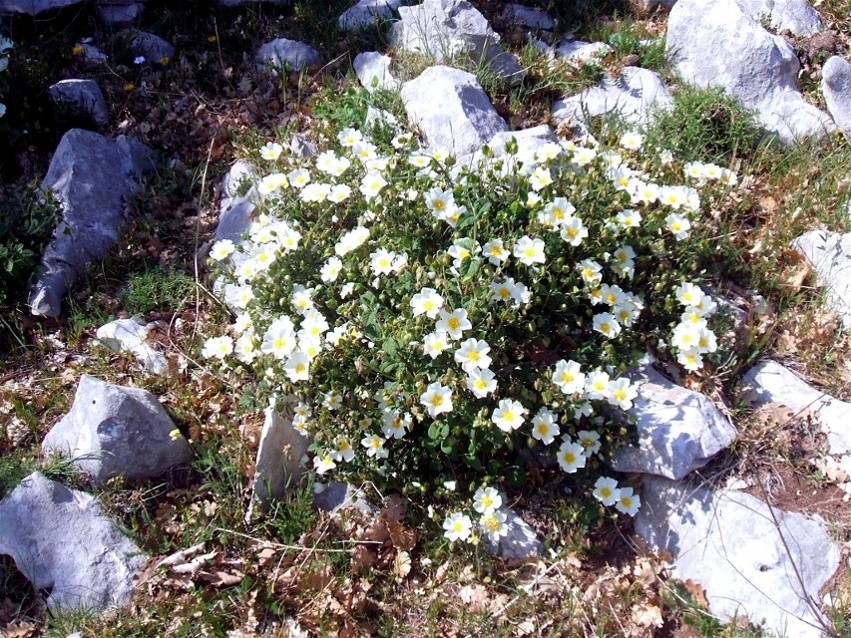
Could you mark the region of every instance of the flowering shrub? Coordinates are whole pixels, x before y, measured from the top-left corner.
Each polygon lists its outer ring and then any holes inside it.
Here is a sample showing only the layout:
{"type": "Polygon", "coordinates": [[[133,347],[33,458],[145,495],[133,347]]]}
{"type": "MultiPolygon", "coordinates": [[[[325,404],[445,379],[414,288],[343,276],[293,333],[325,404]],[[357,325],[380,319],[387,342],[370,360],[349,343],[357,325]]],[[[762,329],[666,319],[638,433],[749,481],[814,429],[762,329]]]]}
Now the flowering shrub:
{"type": "Polygon", "coordinates": [[[290,397],[294,427],[312,439],[312,465],[318,475],[334,472],[374,481],[381,489],[421,490],[473,507],[469,512],[454,509],[443,522],[449,541],[506,534],[497,482],[523,480],[525,465],[519,450],[547,451],[567,474],[590,472],[588,491],[601,502],[633,516],[641,503],[632,490],[599,473],[600,460],[622,441],[623,411],[630,409],[640,389],[622,374],[661,339],[673,346],[685,368],[696,369],[717,344],[708,322],[715,305],[688,278],[694,255],[690,231],[700,220],[701,198],[715,199],[737,180],[732,172],[711,164],[678,165],[670,153],[645,150],[641,134],[624,133],[616,148],[562,141],[543,144],[535,152],[521,153],[513,139],[499,158],[487,148],[476,161],[460,163],[438,151],[418,148],[411,134],[401,131],[387,144],[351,128],[317,135],[321,152],[307,161],[287,155],[279,143],[269,142],[259,152],[269,171],[255,184],[261,212],[238,244],[225,239],[212,245],[214,275],[226,281],[225,296],[239,316],[225,335],[208,338],[202,350],[206,359],[242,370],[261,394],[280,402],[290,397]]]}

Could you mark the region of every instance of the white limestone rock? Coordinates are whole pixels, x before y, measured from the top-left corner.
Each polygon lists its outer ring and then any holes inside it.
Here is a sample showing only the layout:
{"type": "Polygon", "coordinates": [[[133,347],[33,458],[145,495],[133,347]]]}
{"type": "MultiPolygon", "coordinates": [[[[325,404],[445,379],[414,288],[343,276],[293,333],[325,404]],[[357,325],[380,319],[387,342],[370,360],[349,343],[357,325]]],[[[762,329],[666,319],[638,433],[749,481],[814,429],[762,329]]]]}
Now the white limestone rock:
{"type": "Polygon", "coordinates": [[[321,55],[312,47],[304,43],[284,38],[278,38],[262,45],[258,51],[255,59],[257,70],[266,71],[277,75],[282,68],[298,72],[306,68],[312,67],[320,64],[322,60],[321,55]]]}
{"type": "Polygon", "coordinates": [[[153,324],[146,324],[138,318],[116,320],[100,327],[96,333],[96,338],[106,347],[116,352],[126,351],[133,355],[149,373],[159,375],[164,375],[168,373],[168,363],[164,354],[150,345],[147,340],[147,336],[153,324]]]}
{"type": "Polygon", "coordinates": [[[533,528],[522,518],[510,508],[501,508],[506,515],[507,535],[495,542],[485,535],[481,538],[486,551],[492,555],[507,560],[524,560],[541,554],[542,545],[533,528]]]}
{"type": "Polygon", "coordinates": [[[392,61],[390,57],[376,52],[360,52],[353,61],[353,67],[360,82],[369,92],[373,92],[376,88],[396,91],[400,85],[398,80],[394,78],[390,70],[390,66],[392,61]]]}
{"type": "Polygon", "coordinates": [[[738,5],[745,14],[758,22],[765,16],[772,28],[779,32],[786,30],[797,36],[809,36],[823,29],[819,14],[808,0],[736,0],[738,5]]]}
{"type": "Polygon", "coordinates": [[[744,12],[736,0],[679,0],[670,12],[666,43],[668,55],[683,80],[701,87],[720,86],[745,107],[756,111],[762,126],[775,134],[783,144],[791,145],[808,138],[818,139],[835,130],[835,125],[827,115],[805,101],[796,84],[800,65],[793,48],[781,37],[770,34],[758,22],[744,12]]]}
{"type": "Polygon", "coordinates": [[[0,553],[12,556],[18,569],[30,580],[36,590],[49,589],[48,608],[54,611],[72,612],[77,610],[102,611],[125,604],[132,595],[135,577],[146,563],[146,557],[138,547],[120,532],[113,522],[103,515],[99,504],[90,494],[66,488],[36,472],[27,477],[0,502],[0,553]]]}
{"type": "Polygon", "coordinates": [[[822,68],[822,75],[821,88],[828,110],[836,124],[842,132],[846,139],[851,140],[851,64],[843,58],[838,56],[833,56],[827,60],[822,68]]]}
{"type": "Polygon", "coordinates": [[[410,123],[421,130],[429,146],[455,156],[459,156],[474,152],[500,132],[507,129],[506,123],[497,113],[473,74],[446,66],[433,66],[425,70],[419,77],[404,84],[401,90],[401,95],[410,123]]]}
{"type": "Polygon", "coordinates": [[[118,239],[125,220],[124,199],[138,193],[140,175],[152,167],[153,151],[138,141],[120,136],[114,141],[90,131],[71,129],[61,138],[41,187],[42,191],[51,193],[62,207],[62,218],[43,256],[40,272],[30,294],[31,311],[35,315],[55,317],[61,313],[61,300],[67,290],[84,274],[89,263],[102,260],[118,239]]]}
{"type": "Polygon", "coordinates": [[[344,510],[354,509],[364,514],[376,514],[379,509],[370,503],[363,492],[349,484],[334,481],[327,484],[315,483],[313,502],[316,508],[334,515],[344,510]]]}
{"type": "Polygon", "coordinates": [[[343,31],[350,31],[369,27],[378,22],[390,19],[401,4],[401,0],[357,0],[359,1],[338,17],[338,28],[343,31]]]}
{"type": "Polygon", "coordinates": [[[504,17],[509,23],[519,25],[529,29],[552,30],[555,26],[555,22],[546,12],[541,9],[520,4],[512,3],[508,3],[503,10],[504,17]]]}
{"type": "Polygon", "coordinates": [[[62,108],[67,109],[75,116],[87,117],[100,126],[108,125],[109,119],[109,114],[106,102],[100,87],[93,79],[68,79],[57,82],[48,88],[52,101],[62,108]]]}
{"type": "Polygon", "coordinates": [[[82,375],[71,409],[49,432],[42,443],[42,452],[46,455],[55,453],[70,459],[74,466],[89,475],[94,483],[98,484],[117,476],[123,476],[129,480],[159,476],[175,466],[187,463],[191,456],[191,449],[179,432],[173,437],[176,427],[168,414],[153,394],[144,390],[113,385],[87,375],[82,375]]]}
{"type": "Polygon", "coordinates": [[[588,42],[580,40],[567,40],[556,46],[553,50],[555,57],[575,63],[581,63],[598,62],[607,55],[612,53],[613,49],[608,44],[601,42],[588,42]]]}
{"type": "Polygon", "coordinates": [[[733,443],[737,435],[736,429],[708,397],[672,383],[649,366],[634,374],[642,383],[638,395],[627,415],[635,419],[639,446],[627,446],[616,450],[611,467],[618,472],[636,472],[661,476],[677,480],[705,465],[710,459],[733,443]]]}
{"type": "Polygon", "coordinates": [[[775,635],[794,636],[798,638],[822,638],[826,619],[818,610],[819,590],[834,573],[839,565],[839,549],[820,519],[810,519],[801,514],[781,511],[748,494],[729,490],[715,492],[683,482],[674,482],[660,477],[645,477],[642,506],[635,520],[635,530],[655,550],[665,550],[673,556],[672,576],[682,581],[692,580],[705,588],[710,612],[724,620],[745,618],[756,624],[761,624],[775,635]]]}
{"type": "Polygon", "coordinates": [[[262,430],[256,459],[253,486],[254,495],[260,504],[265,506],[272,499],[282,498],[288,487],[297,485],[302,473],[301,459],[307,452],[311,440],[297,431],[292,424],[291,406],[287,403],[280,411],[270,407],[266,409],[264,424],[262,430]]]}
{"type": "Polygon", "coordinates": [[[751,405],[759,406],[771,403],[783,404],[795,412],[807,411],[817,415],[820,424],[827,437],[828,449],[831,454],[840,455],[851,452],[851,403],[844,402],[814,388],[792,371],[772,360],[764,360],[749,370],[741,379],[744,399],[751,405]]]}
{"type": "Polygon", "coordinates": [[[851,328],[851,233],[842,234],[819,230],[811,230],[794,240],[793,247],[803,255],[816,272],[818,283],[826,288],[828,306],[840,315],[844,327],[851,328]]]}
{"type": "Polygon", "coordinates": [[[601,82],[577,95],[557,101],[553,106],[552,115],[557,122],[567,122],[582,131],[586,130],[587,118],[616,112],[627,122],[638,124],[646,122],[650,117],[654,109],[668,109],[672,107],[673,101],[671,95],[658,75],[646,69],[635,67],[622,68],[620,77],[606,77],[601,82]]]}
{"type": "Polygon", "coordinates": [[[459,158],[459,163],[472,168],[477,167],[480,162],[503,161],[502,174],[506,175],[515,174],[524,162],[531,163],[534,159],[536,152],[548,144],[557,142],[557,138],[550,126],[546,125],[541,125],[532,128],[514,131],[507,131],[496,133],[487,143],[487,147],[492,151],[492,159],[487,159],[482,151],[478,150],[470,156],[459,158]],[[517,145],[517,151],[513,156],[506,151],[506,146],[512,139],[517,145]]]}

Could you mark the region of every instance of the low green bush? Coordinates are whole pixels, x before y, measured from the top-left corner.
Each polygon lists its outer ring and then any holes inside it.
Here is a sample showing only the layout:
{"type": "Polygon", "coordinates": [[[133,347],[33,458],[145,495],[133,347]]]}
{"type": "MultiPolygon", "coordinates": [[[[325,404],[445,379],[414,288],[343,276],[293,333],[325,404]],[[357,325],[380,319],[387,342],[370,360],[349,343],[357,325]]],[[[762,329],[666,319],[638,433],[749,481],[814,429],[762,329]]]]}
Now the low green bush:
{"type": "Polygon", "coordinates": [[[439,151],[418,148],[409,132],[401,132],[386,145],[354,127],[317,133],[320,153],[309,161],[287,156],[279,143],[267,143],[259,152],[269,171],[257,183],[261,212],[239,244],[223,239],[211,248],[214,275],[226,280],[225,296],[241,313],[227,333],[206,339],[201,355],[241,378],[245,386],[293,415],[294,426],[312,441],[314,472],[370,481],[382,492],[427,493],[449,540],[498,539],[506,530],[499,487],[524,481],[528,457],[519,451],[549,454],[601,502],[633,515],[641,503],[631,489],[606,476],[601,462],[626,438],[624,411],[631,408],[639,387],[622,374],[652,350],[661,349],[689,370],[698,370],[717,346],[711,324],[715,303],[693,282],[695,258],[702,250],[691,231],[706,206],[717,206],[737,176],[715,164],[678,163],[669,151],[647,146],[639,133],[625,132],[613,149],[562,141],[522,154],[513,140],[502,157],[486,150],[482,163],[469,169],[439,151]]]}

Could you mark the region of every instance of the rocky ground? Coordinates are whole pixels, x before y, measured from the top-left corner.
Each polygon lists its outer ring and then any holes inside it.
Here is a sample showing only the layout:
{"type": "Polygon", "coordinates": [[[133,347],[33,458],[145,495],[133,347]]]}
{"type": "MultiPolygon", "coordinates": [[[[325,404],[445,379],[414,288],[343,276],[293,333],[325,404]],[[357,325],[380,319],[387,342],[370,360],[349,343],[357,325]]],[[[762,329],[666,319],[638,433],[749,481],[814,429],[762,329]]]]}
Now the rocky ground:
{"type": "Polygon", "coordinates": [[[0,400],[0,627],[8,636],[219,636],[396,635],[841,636],[850,635],[851,444],[848,350],[851,238],[847,226],[851,82],[848,7],[837,3],[680,0],[675,4],[523,6],[497,2],[361,0],[358,4],[148,3],[100,5],[0,0],[0,25],[15,44],[7,73],[0,165],[6,202],[36,201],[35,183],[62,204],[61,222],[32,281],[4,311],[5,363],[0,400]],[[510,131],[524,153],[555,140],[605,135],[606,115],[639,128],[682,109],[690,86],[720,86],[750,111],[765,133],[753,138],[721,98],[702,97],[700,116],[663,125],[679,153],[710,149],[739,174],[729,220],[710,210],[716,241],[729,247],[706,272],[710,293],[731,320],[730,355],[708,373],[688,373],[664,357],[633,372],[643,391],[631,409],[636,443],[615,453],[610,466],[641,490],[643,506],[633,521],[579,506],[564,477],[542,467],[531,482],[510,494],[509,535],[496,545],[455,552],[427,524],[416,494],[378,495],[365,486],[292,484],[305,443],[286,416],[262,407],[227,378],[215,376],[199,355],[207,330],[231,312],[212,292],[205,258],[213,240],[240,240],[262,198],[240,182],[261,170],[258,149],[271,138],[309,155],[315,128],[373,117],[407,120],[430,147],[469,161],[486,144],[501,153],[510,131]]]}

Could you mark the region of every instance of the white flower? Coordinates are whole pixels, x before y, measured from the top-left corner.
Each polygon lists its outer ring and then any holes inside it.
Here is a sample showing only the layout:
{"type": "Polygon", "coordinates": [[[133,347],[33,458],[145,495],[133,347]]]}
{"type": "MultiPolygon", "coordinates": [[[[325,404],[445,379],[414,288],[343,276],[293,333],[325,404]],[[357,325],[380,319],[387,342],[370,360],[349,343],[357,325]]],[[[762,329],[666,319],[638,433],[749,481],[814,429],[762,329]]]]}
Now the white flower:
{"type": "Polygon", "coordinates": [[[579,217],[571,217],[563,226],[560,232],[560,237],[571,246],[579,246],[584,239],[588,237],[588,230],[584,225],[582,221],[579,217]]]}
{"type": "Polygon", "coordinates": [[[460,512],[456,512],[449,515],[443,522],[444,536],[451,542],[460,541],[466,541],[470,536],[472,529],[472,521],[470,517],[460,512]]]}
{"type": "Polygon", "coordinates": [[[468,372],[468,377],[466,383],[468,389],[478,398],[485,398],[488,394],[492,393],[496,390],[497,384],[494,373],[489,369],[486,368],[482,369],[473,369],[468,372]]]}
{"type": "Polygon", "coordinates": [[[361,445],[366,448],[367,457],[379,459],[387,458],[389,454],[388,450],[383,447],[386,441],[387,440],[376,435],[366,435],[361,441],[361,445]]]}
{"type": "Polygon", "coordinates": [[[479,487],[474,494],[473,499],[473,509],[480,514],[487,514],[499,509],[502,506],[503,500],[498,490],[492,487],[479,487]]]}
{"type": "Polygon", "coordinates": [[[524,422],[524,416],[528,410],[519,402],[511,399],[501,399],[490,420],[501,430],[507,433],[520,428],[524,422]]]}
{"type": "Polygon", "coordinates": [[[334,411],[342,407],[342,396],[338,392],[332,391],[324,394],[324,404],[327,409],[334,411]]]}
{"type": "Polygon", "coordinates": [[[448,333],[452,339],[461,339],[464,331],[472,329],[472,325],[467,316],[467,311],[464,309],[456,309],[451,312],[440,310],[440,318],[437,322],[435,331],[448,333]]]}
{"type": "Polygon", "coordinates": [[[436,359],[441,353],[449,348],[449,344],[448,335],[444,332],[436,331],[425,336],[423,346],[424,353],[434,359],[436,359]]]}
{"type": "Polygon", "coordinates": [[[585,147],[575,147],[571,160],[571,163],[577,166],[585,166],[592,162],[597,154],[596,149],[585,147]]]}
{"type": "Polygon", "coordinates": [[[659,160],[661,165],[666,166],[672,163],[674,159],[673,153],[669,150],[664,150],[659,153],[659,160]]]}
{"type": "Polygon", "coordinates": [[[579,469],[585,467],[586,463],[585,449],[581,444],[573,442],[566,437],[563,441],[558,451],[557,456],[558,462],[562,470],[568,473],[574,473],[579,469]]]}
{"type": "Polygon", "coordinates": [[[532,420],[532,437],[536,440],[541,441],[544,445],[548,445],[552,443],[555,437],[559,435],[560,429],[557,423],[557,415],[545,407],[541,407],[532,420]]]}
{"type": "Polygon", "coordinates": [[[312,299],[312,295],[314,291],[312,288],[307,288],[300,284],[293,285],[291,300],[292,305],[299,314],[304,314],[309,310],[314,309],[314,303],[312,299]]]}
{"type": "Polygon", "coordinates": [[[594,260],[586,259],[580,262],[577,267],[584,282],[589,286],[596,287],[601,282],[602,276],[601,276],[602,266],[594,260]]]}
{"type": "Polygon", "coordinates": [[[359,189],[364,196],[364,198],[368,201],[376,197],[379,193],[388,183],[378,171],[371,171],[365,175],[361,182],[359,189]]]}
{"type": "Polygon", "coordinates": [[[336,461],[349,462],[353,459],[355,455],[351,443],[347,437],[340,437],[335,440],[335,444],[334,457],[336,461]]]}
{"type": "Polygon", "coordinates": [[[507,516],[505,512],[498,510],[484,514],[480,520],[480,524],[484,532],[490,539],[494,543],[499,542],[500,537],[508,536],[507,516]]]}
{"type": "Polygon", "coordinates": [[[363,141],[364,137],[362,133],[359,130],[351,128],[346,128],[338,133],[337,138],[340,144],[344,147],[350,148],[363,141]]]}
{"type": "Polygon", "coordinates": [[[545,263],[546,259],[544,251],[544,244],[543,240],[525,235],[519,239],[514,248],[513,254],[522,264],[530,266],[536,263],[545,263]]]}
{"type": "Polygon", "coordinates": [[[604,505],[609,506],[613,505],[619,500],[620,492],[616,479],[600,476],[594,484],[593,496],[604,505]]]}
{"type": "Polygon", "coordinates": [[[703,291],[695,284],[688,282],[683,282],[675,291],[675,296],[678,302],[684,306],[689,307],[695,307],[701,304],[704,297],[703,291]]]}
{"type": "Polygon", "coordinates": [[[681,350],[677,356],[677,361],[687,370],[692,371],[696,371],[702,368],[704,363],[702,355],[696,347],[688,350],[681,350]]]}
{"type": "Polygon", "coordinates": [[[455,210],[456,206],[452,190],[443,190],[438,187],[433,187],[423,195],[428,208],[437,219],[443,220],[455,210]]]}
{"type": "Polygon", "coordinates": [[[420,397],[420,401],[426,408],[430,416],[433,418],[443,413],[451,412],[453,408],[452,399],[452,393],[450,388],[445,386],[438,382],[428,384],[426,391],[420,397]]]}
{"type": "Polygon", "coordinates": [[[641,504],[640,497],[634,493],[633,489],[629,487],[623,487],[625,488],[620,488],[615,506],[618,511],[625,513],[631,516],[635,516],[639,509],[641,504]]]}
{"type": "Polygon", "coordinates": [[[364,243],[369,238],[369,229],[363,226],[359,226],[343,234],[340,239],[335,245],[335,254],[341,257],[356,249],[364,243]]]}
{"type": "Polygon", "coordinates": [[[323,282],[329,283],[334,281],[337,279],[342,268],[342,263],[340,259],[336,257],[332,257],[320,268],[320,275],[323,282]]]}
{"type": "Polygon", "coordinates": [[[236,342],[234,347],[237,359],[244,363],[251,363],[256,357],[257,351],[255,341],[255,335],[249,331],[240,335],[236,342]]]}
{"type": "Polygon", "coordinates": [[[687,218],[677,213],[670,213],[665,219],[666,228],[671,232],[678,241],[680,241],[688,237],[689,232],[691,225],[687,218]]]}
{"type": "Polygon", "coordinates": [[[336,464],[331,453],[323,452],[316,455],[313,460],[313,464],[316,471],[320,475],[332,469],[336,468],[336,464]]]}
{"type": "Polygon", "coordinates": [[[308,170],[303,168],[291,170],[286,176],[291,186],[295,188],[300,189],[307,185],[310,182],[311,178],[308,170]]]}
{"type": "Polygon", "coordinates": [[[221,261],[225,259],[235,251],[235,246],[232,240],[224,239],[214,243],[210,251],[210,257],[217,261],[221,261]]]}
{"type": "Polygon", "coordinates": [[[529,179],[530,185],[534,191],[540,191],[548,185],[552,184],[553,180],[549,169],[539,165],[533,172],[529,179]]]}
{"type": "Polygon", "coordinates": [[[331,185],[326,183],[311,183],[304,187],[299,194],[299,198],[303,201],[309,203],[321,203],[327,198],[331,190],[331,185]]]}
{"type": "Polygon", "coordinates": [[[461,365],[465,372],[469,374],[472,370],[488,368],[492,361],[489,355],[490,347],[484,340],[478,340],[474,338],[470,338],[461,343],[459,348],[454,352],[454,360],[461,365]]]}
{"type": "Polygon", "coordinates": [[[567,361],[559,360],[556,364],[552,379],[553,383],[557,385],[562,392],[567,395],[576,394],[583,391],[585,383],[585,374],[581,372],[580,364],[572,360],[567,361]]]}
{"type": "Polygon", "coordinates": [[[274,142],[267,142],[264,146],[260,148],[260,155],[264,160],[273,161],[279,158],[283,150],[283,148],[281,144],[274,142]]]}
{"type": "Polygon", "coordinates": [[[381,248],[370,254],[370,266],[372,271],[375,275],[390,274],[393,269],[393,262],[396,256],[396,254],[383,248],[381,248]]]}
{"type": "Polygon", "coordinates": [[[295,382],[309,379],[309,368],[310,360],[307,355],[302,352],[294,352],[290,357],[284,367],[285,374],[289,380],[295,382]]]}
{"type": "Polygon", "coordinates": [[[609,387],[610,381],[609,376],[605,371],[595,370],[587,375],[585,389],[589,399],[593,400],[600,399],[606,399],[609,394],[609,387]]]}
{"type": "Polygon", "coordinates": [[[622,377],[609,383],[609,395],[606,400],[611,404],[618,407],[623,410],[628,410],[633,407],[633,401],[637,396],[638,392],[636,387],[630,383],[629,379],[622,377]]]}
{"type": "Polygon", "coordinates": [[[233,302],[236,307],[244,310],[254,298],[254,292],[250,285],[243,285],[238,287],[234,290],[233,297],[233,302]]]}
{"type": "Polygon", "coordinates": [[[614,316],[610,313],[601,313],[593,316],[593,330],[599,332],[609,338],[615,338],[621,331],[621,327],[614,316]]]}
{"type": "Polygon", "coordinates": [[[286,185],[287,181],[287,177],[280,173],[276,173],[262,177],[257,187],[258,191],[261,195],[268,195],[286,185]]]}
{"type": "Polygon", "coordinates": [[[601,438],[598,432],[591,430],[583,430],[576,433],[580,443],[584,448],[586,456],[589,456],[598,452],[601,448],[601,438]]]}
{"type": "Polygon", "coordinates": [[[493,265],[498,266],[507,259],[510,255],[509,251],[504,247],[502,239],[493,239],[485,244],[483,247],[483,253],[493,265]]]}
{"type": "Polygon", "coordinates": [[[410,301],[410,305],[413,311],[414,316],[424,314],[431,319],[435,319],[444,303],[443,297],[437,293],[437,291],[429,287],[425,287],[418,293],[414,295],[410,301]]]}
{"type": "Polygon", "coordinates": [[[296,337],[292,321],[287,317],[282,317],[272,322],[265,332],[261,346],[261,351],[267,354],[271,354],[278,359],[283,359],[289,355],[295,348],[296,344],[296,337]]]}
{"type": "Polygon", "coordinates": [[[620,137],[619,142],[620,146],[628,150],[639,150],[643,144],[644,140],[643,136],[635,132],[626,132],[620,137]]]}
{"type": "Polygon", "coordinates": [[[216,358],[222,360],[233,352],[233,340],[227,335],[217,337],[213,337],[206,340],[202,348],[202,356],[207,359],[212,358],[216,358]]]}
{"type": "Polygon", "coordinates": [[[567,223],[572,217],[575,212],[575,208],[565,197],[557,197],[550,203],[545,206],[543,211],[539,215],[539,220],[552,229],[556,229],[567,223]]]}
{"type": "Polygon", "coordinates": [[[407,413],[401,413],[397,411],[391,411],[387,410],[383,415],[382,433],[388,438],[400,439],[405,435],[412,422],[412,416],[407,413]]]}
{"type": "Polygon", "coordinates": [[[328,201],[335,203],[340,203],[346,200],[351,194],[352,190],[347,184],[338,184],[333,186],[327,196],[328,201]]]}

